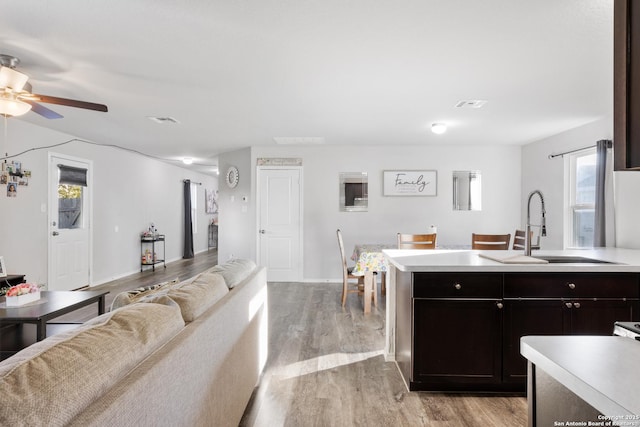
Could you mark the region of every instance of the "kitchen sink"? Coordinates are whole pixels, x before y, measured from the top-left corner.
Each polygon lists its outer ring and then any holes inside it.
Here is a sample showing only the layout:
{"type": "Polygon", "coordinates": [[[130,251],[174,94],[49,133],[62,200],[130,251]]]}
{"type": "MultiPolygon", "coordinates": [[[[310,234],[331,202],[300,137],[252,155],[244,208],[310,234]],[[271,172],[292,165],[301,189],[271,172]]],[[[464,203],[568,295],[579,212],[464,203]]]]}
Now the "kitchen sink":
{"type": "Polygon", "coordinates": [[[579,263],[602,264],[616,264],[618,263],[607,261],[579,256],[564,256],[561,255],[557,256],[535,256],[534,258],[545,260],[551,263],[579,263]]]}

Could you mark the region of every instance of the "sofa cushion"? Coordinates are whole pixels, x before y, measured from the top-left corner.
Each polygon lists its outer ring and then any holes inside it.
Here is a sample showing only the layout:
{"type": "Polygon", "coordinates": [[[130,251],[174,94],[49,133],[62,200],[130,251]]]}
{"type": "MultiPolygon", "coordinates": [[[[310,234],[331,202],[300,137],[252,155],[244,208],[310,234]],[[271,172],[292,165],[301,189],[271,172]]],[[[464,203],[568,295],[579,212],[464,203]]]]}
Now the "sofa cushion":
{"type": "Polygon", "coordinates": [[[218,273],[222,275],[229,289],[231,289],[248,277],[253,272],[256,267],[256,265],[254,261],[246,259],[232,259],[225,263],[217,265],[208,270],[207,273],[210,272],[218,273]]]}
{"type": "Polygon", "coordinates": [[[183,318],[185,322],[191,322],[212,306],[229,292],[229,290],[223,278],[220,274],[210,273],[204,273],[199,275],[194,279],[173,286],[167,291],[166,295],[178,304],[181,310],[183,318]]]}
{"type": "Polygon", "coordinates": [[[0,394],[2,402],[0,409],[0,425],[65,425],[82,411],[92,402],[102,395],[143,360],[177,334],[185,326],[179,308],[158,304],[133,304],[97,317],[74,330],[52,336],[29,347],[0,363],[0,394]]]}
{"type": "Polygon", "coordinates": [[[179,283],[179,279],[177,278],[173,280],[139,288],[119,293],[114,299],[111,305],[111,311],[121,307],[135,302],[150,295],[165,291],[169,287],[175,284],[179,283]]]}

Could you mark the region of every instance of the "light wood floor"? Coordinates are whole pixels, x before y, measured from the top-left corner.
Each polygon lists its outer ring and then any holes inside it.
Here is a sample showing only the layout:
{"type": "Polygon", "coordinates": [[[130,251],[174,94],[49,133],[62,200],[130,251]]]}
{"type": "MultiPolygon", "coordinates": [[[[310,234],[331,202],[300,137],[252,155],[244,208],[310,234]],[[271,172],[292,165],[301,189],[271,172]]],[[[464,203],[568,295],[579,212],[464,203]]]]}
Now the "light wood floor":
{"type": "MultiPolygon", "coordinates": [[[[526,426],[526,399],[522,397],[484,396],[407,392],[395,363],[385,362],[382,353],[385,330],[385,315],[384,298],[379,297],[379,307],[365,316],[362,309],[362,300],[350,293],[345,309],[340,306],[340,284],[268,283],[270,341],[269,356],[263,376],[246,410],[241,427],[259,426],[433,426],[442,427],[509,426],[526,426]]],[[[117,292],[176,278],[188,278],[216,264],[218,254],[214,250],[197,255],[194,259],[177,261],[155,270],[139,273],[92,288],[109,290],[107,308],[117,292]]],[[[71,321],[85,321],[96,316],[95,307],[87,307],[57,319],[71,321]]]]}
{"type": "Polygon", "coordinates": [[[488,396],[408,392],[394,363],[384,361],[383,355],[385,314],[384,299],[379,297],[380,305],[368,315],[363,314],[361,300],[354,294],[349,295],[347,305],[344,309],[340,306],[340,284],[269,283],[269,358],[260,384],[246,410],[241,426],[435,426],[443,427],[476,426],[526,426],[527,406],[525,397],[488,396]]]}

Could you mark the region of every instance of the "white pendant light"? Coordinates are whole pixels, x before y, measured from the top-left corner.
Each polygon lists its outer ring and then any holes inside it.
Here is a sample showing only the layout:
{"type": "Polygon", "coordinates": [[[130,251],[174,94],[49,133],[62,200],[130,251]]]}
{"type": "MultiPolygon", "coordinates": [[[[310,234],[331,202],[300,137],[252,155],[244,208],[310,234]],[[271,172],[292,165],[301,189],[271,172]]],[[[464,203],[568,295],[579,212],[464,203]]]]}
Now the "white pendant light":
{"type": "Polygon", "coordinates": [[[431,131],[436,134],[442,134],[446,132],[447,128],[446,124],[442,123],[433,123],[431,127],[431,131]]]}

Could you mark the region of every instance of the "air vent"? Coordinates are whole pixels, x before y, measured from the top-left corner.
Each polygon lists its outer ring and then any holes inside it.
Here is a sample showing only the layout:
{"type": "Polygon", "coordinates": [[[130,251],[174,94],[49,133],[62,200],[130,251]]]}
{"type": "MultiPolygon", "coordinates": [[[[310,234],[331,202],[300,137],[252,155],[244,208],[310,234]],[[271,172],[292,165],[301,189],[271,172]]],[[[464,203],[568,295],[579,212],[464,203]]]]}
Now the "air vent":
{"type": "Polygon", "coordinates": [[[148,118],[153,121],[160,124],[164,123],[168,123],[179,124],[180,122],[174,118],[172,117],[159,117],[149,116],[148,118]]]}
{"type": "Polygon", "coordinates": [[[274,141],[278,144],[283,145],[310,145],[325,144],[325,137],[273,137],[274,141]]]}
{"type": "Polygon", "coordinates": [[[461,101],[456,102],[455,107],[460,108],[480,108],[484,106],[488,101],[484,100],[461,100],[461,101]]]}

